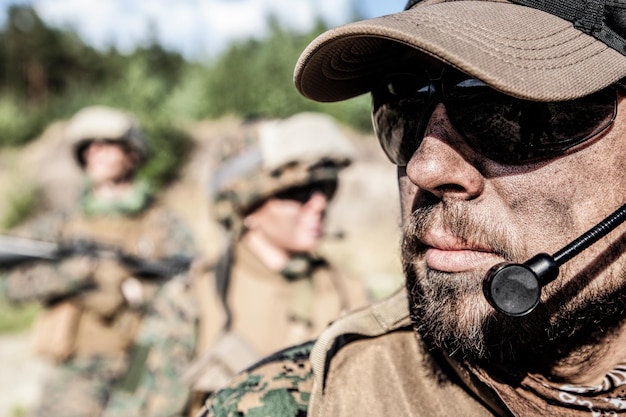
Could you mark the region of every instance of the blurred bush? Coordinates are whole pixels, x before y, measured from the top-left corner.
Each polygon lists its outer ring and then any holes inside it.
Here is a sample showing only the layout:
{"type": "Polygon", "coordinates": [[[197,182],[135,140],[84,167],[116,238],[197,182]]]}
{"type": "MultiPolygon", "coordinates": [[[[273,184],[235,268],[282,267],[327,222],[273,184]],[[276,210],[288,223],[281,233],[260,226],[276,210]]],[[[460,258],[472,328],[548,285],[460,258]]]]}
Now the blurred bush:
{"type": "Polygon", "coordinates": [[[161,120],[150,119],[142,122],[145,130],[150,139],[149,146],[150,159],[140,170],[139,175],[151,182],[152,185],[158,188],[175,180],[192,147],[192,143],[188,134],[184,131],[182,127],[177,126],[167,119],[161,120]]]}
{"type": "MultiPolygon", "coordinates": [[[[0,334],[21,331],[28,329],[32,326],[33,321],[43,307],[33,303],[18,306],[14,306],[7,304],[4,300],[0,300],[0,334]]],[[[0,279],[3,279],[2,274],[0,271],[0,279]]]]}
{"type": "Polygon", "coordinates": [[[0,232],[9,230],[15,227],[34,214],[38,210],[40,203],[40,195],[39,190],[36,185],[28,181],[20,180],[17,185],[10,188],[4,196],[2,208],[0,212],[0,232]]]}
{"type": "MultiPolygon", "coordinates": [[[[62,30],[46,26],[32,7],[22,4],[9,5],[7,21],[0,31],[0,147],[19,147],[38,137],[48,125],[57,120],[66,120],[82,107],[98,104],[120,108],[135,114],[143,124],[151,139],[150,150],[152,157],[139,173],[158,189],[176,178],[193,144],[184,127],[196,121],[232,115],[244,118],[250,115],[273,117],[286,117],[302,111],[319,111],[329,113],[344,123],[364,131],[370,131],[369,98],[365,96],[334,104],[317,103],[304,98],[297,92],[293,84],[293,70],[299,55],[313,38],[328,27],[321,21],[307,34],[297,33],[283,28],[276,19],[269,17],[270,32],[263,40],[246,40],[233,44],[224,52],[210,62],[188,62],[179,53],[164,49],[153,36],[153,40],[126,55],[112,48],[103,52],[88,46],[70,28],[62,30]]],[[[28,215],[36,200],[34,193],[11,197],[9,212],[0,227],[12,226],[28,215]]]]}
{"type": "Polygon", "coordinates": [[[45,114],[45,110],[28,112],[23,110],[24,103],[20,100],[11,95],[3,94],[0,97],[0,146],[19,146],[24,144],[36,137],[45,127],[49,121],[45,114]]]}

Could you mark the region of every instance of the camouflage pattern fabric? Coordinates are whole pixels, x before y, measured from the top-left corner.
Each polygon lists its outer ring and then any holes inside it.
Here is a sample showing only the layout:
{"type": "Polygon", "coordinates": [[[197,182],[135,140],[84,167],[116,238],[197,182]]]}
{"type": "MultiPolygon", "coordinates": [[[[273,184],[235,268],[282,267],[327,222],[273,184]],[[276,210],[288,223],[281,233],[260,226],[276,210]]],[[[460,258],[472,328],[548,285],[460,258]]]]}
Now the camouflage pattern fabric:
{"type": "MultiPolygon", "coordinates": [[[[136,325],[126,320],[132,316],[138,320],[164,281],[141,281],[144,296],[142,304],[132,304],[124,298],[119,284],[128,277],[123,268],[112,265],[112,259],[97,262],[95,271],[83,257],[71,257],[57,263],[47,262],[22,265],[7,272],[0,282],[0,295],[13,303],[40,301],[45,308],[43,316],[61,299],[79,305],[82,312],[76,325],[75,338],[72,342],[74,353],[65,358],[56,358],[56,366],[48,376],[41,393],[41,401],[32,415],[36,417],[50,416],[59,417],[100,417],[113,389],[125,376],[128,365],[128,342],[132,339],[136,325]],[[110,346],[117,348],[114,352],[104,351],[110,346]],[[95,323],[97,327],[82,326],[88,323],[95,323]]],[[[148,187],[140,183],[129,198],[116,205],[97,205],[86,192],[77,210],[47,215],[17,233],[36,239],[56,241],[67,235],[68,231],[74,224],[84,228],[84,232],[89,234],[88,226],[98,224],[103,235],[118,233],[117,241],[127,253],[147,259],[176,255],[194,256],[193,238],[187,226],[168,210],[154,203],[148,187]]],[[[100,235],[94,232],[94,238],[100,235]]]]}
{"type": "Polygon", "coordinates": [[[195,355],[196,337],[196,324],[199,313],[194,297],[190,296],[187,276],[180,276],[171,281],[162,289],[145,319],[136,340],[138,345],[149,348],[151,354],[146,358],[136,358],[134,366],[138,367],[139,381],[133,386],[114,390],[103,417],[132,417],[146,415],[153,417],[180,416],[185,407],[189,393],[189,387],[181,381],[180,377],[195,355]]]}
{"type": "Polygon", "coordinates": [[[42,400],[37,409],[30,415],[34,417],[96,417],[101,415],[110,392],[110,386],[116,383],[124,372],[127,363],[121,358],[90,357],[92,358],[78,358],[61,364],[50,371],[42,390],[42,400]]]}
{"type": "Polygon", "coordinates": [[[92,140],[105,140],[123,143],[135,152],[139,158],[140,163],[146,159],[148,152],[147,139],[138,122],[132,115],[117,109],[105,106],[89,106],[78,111],[69,121],[65,131],[66,140],[73,145],[74,157],[81,168],[86,167],[82,152],[92,140]]]}
{"type": "Polygon", "coordinates": [[[283,350],[267,358],[235,377],[228,386],[217,392],[206,404],[197,417],[239,417],[243,416],[252,417],[306,417],[313,381],[313,375],[309,358],[314,342],[313,341],[283,350]]]}
{"type": "MultiPolygon", "coordinates": [[[[152,417],[193,416],[201,407],[203,400],[208,393],[193,388],[193,382],[185,382],[181,377],[198,356],[200,352],[205,353],[215,346],[216,340],[209,338],[204,342],[209,344],[202,347],[203,323],[206,319],[210,328],[221,331],[225,312],[218,299],[213,299],[215,283],[213,269],[208,266],[214,264],[205,260],[198,260],[188,275],[182,275],[168,282],[160,292],[143,322],[136,340],[138,345],[149,348],[149,353],[130,367],[139,369],[140,379],[130,390],[116,390],[108,404],[104,417],[125,417],[148,416],[152,417]],[[199,294],[202,290],[211,295],[206,299],[199,294]],[[209,303],[209,311],[204,311],[209,303]],[[210,304],[208,300],[216,301],[210,304]]],[[[299,324],[288,317],[278,316],[267,325],[279,333],[269,338],[276,346],[258,356],[260,357],[288,346],[314,338],[317,332],[305,338],[299,337],[293,344],[284,342],[290,335],[283,333],[283,322],[289,322],[288,330],[300,329],[299,324]]],[[[236,276],[251,274],[258,278],[260,273],[256,268],[260,262],[241,245],[239,249],[236,276]]],[[[308,346],[286,354],[294,363],[293,375],[296,386],[306,383],[309,376],[298,382],[296,375],[309,373],[301,367],[308,366],[304,360],[308,355],[308,346]]],[[[248,314],[263,316],[259,311],[267,297],[262,297],[243,303],[249,312],[243,312],[239,303],[233,313],[240,318],[248,314]]],[[[271,276],[273,281],[280,282],[278,287],[282,293],[299,281],[291,282],[280,273],[266,270],[260,278],[263,283],[271,276]]],[[[252,345],[258,339],[265,340],[268,330],[263,328],[260,335],[247,332],[237,333],[252,345]]],[[[353,292],[349,296],[351,306],[359,305],[360,299],[353,292]]],[[[329,278],[322,267],[319,274],[312,274],[318,279],[329,278]]],[[[317,326],[326,326],[329,321],[315,318],[317,326]]],[[[306,275],[312,272],[307,268],[293,268],[306,275]]],[[[316,293],[318,301],[326,300],[326,293],[316,293]]],[[[273,305],[281,305],[282,299],[277,296],[273,305]]],[[[289,297],[289,306],[293,305],[293,299],[289,297]]],[[[230,330],[243,330],[238,326],[230,330]]],[[[243,281],[249,284],[250,280],[243,281]]]]}
{"type": "Polygon", "coordinates": [[[285,119],[255,119],[244,122],[239,132],[218,142],[216,151],[218,168],[212,176],[209,191],[213,204],[214,217],[229,229],[233,229],[237,233],[237,223],[240,219],[269,197],[282,190],[320,181],[336,181],[341,170],[351,164],[357,153],[332,117],[322,113],[304,112],[285,119]]]}
{"type": "MultiPolygon", "coordinates": [[[[0,296],[12,303],[19,303],[50,300],[62,296],[74,293],[91,285],[88,265],[78,259],[70,257],[56,263],[37,263],[7,271],[0,271],[0,296]]],[[[152,192],[145,182],[137,182],[134,191],[126,199],[116,204],[97,204],[89,193],[89,185],[87,184],[76,211],[61,211],[45,215],[37,219],[23,230],[17,230],[16,234],[46,241],[57,241],[62,239],[63,231],[67,224],[75,218],[120,218],[120,222],[139,216],[152,204],[152,192]]],[[[158,210],[151,227],[161,230],[166,237],[160,242],[162,255],[185,254],[191,256],[194,252],[193,238],[188,227],[168,210],[158,210]]],[[[149,257],[139,249],[127,251],[139,257],[149,257]]],[[[151,246],[148,242],[145,246],[151,246]]]]}
{"type": "Polygon", "coordinates": [[[338,181],[340,169],[336,166],[331,164],[314,165],[299,163],[268,172],[260,169],[254,172],[254,176],[241,178],[233,181],[225,188],[215,193],[212,209],[216,219],[222,223],[228,225],[231,218],[235,216],[242,216],[252,210],[256,205],[282,190],[290,188],[323,181],[338,181]]]}

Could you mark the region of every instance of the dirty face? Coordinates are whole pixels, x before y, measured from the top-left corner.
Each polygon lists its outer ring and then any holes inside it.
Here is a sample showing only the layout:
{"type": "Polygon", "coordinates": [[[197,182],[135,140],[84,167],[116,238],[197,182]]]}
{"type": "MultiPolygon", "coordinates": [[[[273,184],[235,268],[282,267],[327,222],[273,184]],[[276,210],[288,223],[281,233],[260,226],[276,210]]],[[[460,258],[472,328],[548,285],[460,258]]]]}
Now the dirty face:
{"type": "MultiPolygon", "coordinates": [[[[541,306],[525,318],[507,318],[495,312],[482,295],[482,280],[489,268],[497,263],[506,261],[523,262],[539,252],[552,254],[586,231],[625,202],[626,178],[626,102],[620,92],[617,119],[608,129],[589,140],[557,155],[539,161],[513,164],[493,161],[476,150],[453,125],[444,102],[434,105],[424,127],[424,136],[405,166],[398,169],[403,221],[403,263],[406,274],[412,315],[416,326],[429,340],[449,351],[473,358],[514,357],[528,347],[558,339],[565,331],[569,334],[611,316],[621,317],[625,308],[626,226],[622,225],[599,242],[564,265],[557,280],[544,288],[541,306]]],[[[468,107],[466,116],[471,117],[472,108],[468,107]]]]}

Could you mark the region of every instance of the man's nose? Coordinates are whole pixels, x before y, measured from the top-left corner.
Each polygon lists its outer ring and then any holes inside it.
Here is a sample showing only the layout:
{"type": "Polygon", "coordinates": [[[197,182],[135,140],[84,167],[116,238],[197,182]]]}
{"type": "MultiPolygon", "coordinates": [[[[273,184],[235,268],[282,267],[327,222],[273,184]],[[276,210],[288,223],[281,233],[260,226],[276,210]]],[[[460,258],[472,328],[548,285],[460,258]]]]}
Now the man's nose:
{"type": "Polygon", "coordinates": [[[459,132],[454,129],[447,115],[444,105],[440,103],[434,110],[428,123],[423,140],[406,167],[407,176],[415,185],[421,189],[429,192],[441,199],[451,198],[467,200],[475,198],[483,191],[485,178],[479,170],[471,161],[479,157],[465,142],[459,132]]]}
{"type": "Polygon", "coordinates": [[[311,195],[311,198],[307,201],[305,205],[308,210],[319,212],[323,212],[328,206],[329,201],[327,197],[321,192],[317,191],[311,195]]]}

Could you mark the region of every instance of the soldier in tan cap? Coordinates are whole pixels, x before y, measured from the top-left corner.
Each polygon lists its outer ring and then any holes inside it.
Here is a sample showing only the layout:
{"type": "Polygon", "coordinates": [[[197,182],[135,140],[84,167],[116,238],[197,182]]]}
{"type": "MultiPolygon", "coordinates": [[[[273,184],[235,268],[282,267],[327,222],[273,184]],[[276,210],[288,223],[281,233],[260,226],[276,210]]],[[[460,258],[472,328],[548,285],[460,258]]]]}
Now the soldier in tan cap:
{"type": "Polygon", "coordinates": [[[340,26],[317,37],[302,54],[295,70],[295,86],[305,97],[330,103],[370,92],[374,130],[386,155],[398,168],[403,235],[402,257],[407,287],[390,298],[334,322],[314,343],[286,350],[265,360],[238,376],[213,396],[201,416],[343,417],[350,416],[626,416],[626,189],[626,2],[622,0],[410,0],[403,12],[340,26]]]}
{"type": "Polygon", "coordinates": [[[83,242],[84,249],[52,261],[21,264],[10,270],[2,284],[3,296],[13,303],[40,301],[44,309],[34,326],[35,351],[55,364],[43,387],[40,404],[33,412],[33,416],[78,417],[100,417],[114,386],[120,384],[128,365],[131,343],[145,309],[164,280],[146,276],[115,255],[118,251],[133,258],[149,261],[174,256],[193,256],[193,242],[191,232],[177,217],[160,205],[146,181],[135,179],[135,172],[147,158],[147,140],[135,119],[124,111],[101,106],[86,107],[73,116],[67,125],[66,134],[77,162],[84,172],[86,184],[76,208],[59,213],[47,214],[33,223],[31,238],[62,243],[68,247],[77,242],[83,242]],[[105,252],[86,249],[91,244],[106,248],[105,252]]]}
{"type": "Polygon", "coordinates": [[[137,387],[133,397],[120,398],[119,407],[110,406],[108,416],[153,416],[194,415],[209,395],[236,373],[272,351],[313,339],[333,320],[350,310],[368,303],[362,280],[347,276],[315,251],[323,233],[326,210],[337,189],[340,171],[352,161],[355,152],[331,116],[314,113],[301,113],[286,119],[253,121],[245,124],[238,139],[230,138],[223,143],[222,160],[212,179],[210,190],[215,215],[228,232],[226,249],[218,260],[198,261],[193,267],[190,275],[169,282],[158,297],[153,310],[142,327],[138,342],[152,347],[143,366],[145,371],[141,385],[137,387]]]}

